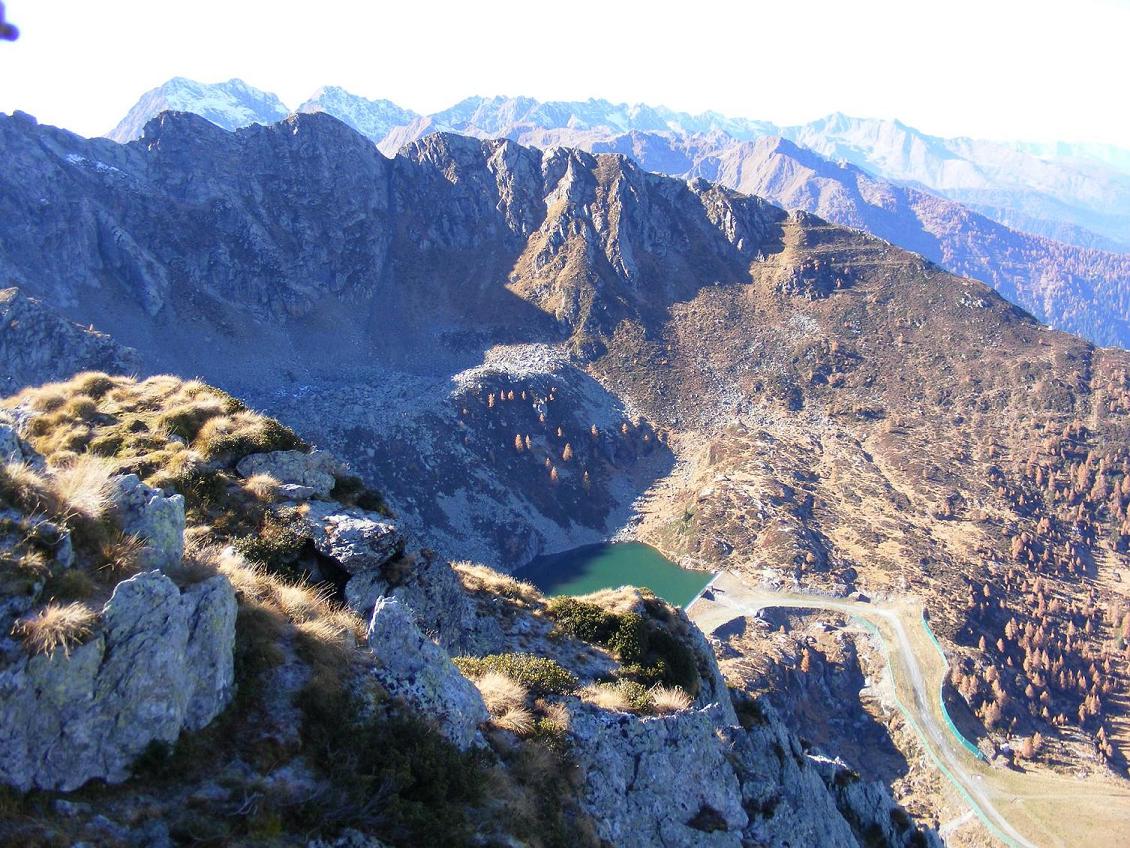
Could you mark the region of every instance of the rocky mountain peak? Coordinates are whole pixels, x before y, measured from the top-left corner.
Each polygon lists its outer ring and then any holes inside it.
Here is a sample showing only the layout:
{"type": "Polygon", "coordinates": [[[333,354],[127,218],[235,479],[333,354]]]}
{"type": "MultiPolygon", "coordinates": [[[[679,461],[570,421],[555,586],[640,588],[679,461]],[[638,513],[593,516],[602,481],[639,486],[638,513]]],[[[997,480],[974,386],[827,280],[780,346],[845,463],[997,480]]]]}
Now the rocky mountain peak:
{"type": "Polygon", "coordinates": [[[144,94],[138,102],[114,129],[107,133],[108,138],[123,143],[136,139],[150,119],[164,111],[185,111],[192,112],[229,131],[252,124],[268,124],[286,117],[290,110],[272,93],[259,90],[238,79],[212,84],[204,84],[181,77],[176,77],[144,94]]]}
{"type": "Polygon", "coordinates": [[[368,99],[351,93],[338,86],[328,86],[320,89],[297,108],[299,113],[325,112],[331,114],[371,140],[378,141],[388,135],[394,128],[409,124],[421,116],[386,99],[368,99]]]}

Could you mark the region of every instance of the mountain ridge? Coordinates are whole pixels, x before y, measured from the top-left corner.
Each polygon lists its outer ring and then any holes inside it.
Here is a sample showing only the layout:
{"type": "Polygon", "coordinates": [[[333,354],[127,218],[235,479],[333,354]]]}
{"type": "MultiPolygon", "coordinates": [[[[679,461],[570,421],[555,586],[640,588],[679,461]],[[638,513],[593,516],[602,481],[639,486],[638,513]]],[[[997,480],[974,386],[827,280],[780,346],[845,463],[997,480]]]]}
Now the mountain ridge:
{"type": "MultiPolygon", "coordinates": [[[[422,117],[384,101],[366,101],[334,88],[332,103],[309,101],[299,109],[329,111],[375,142],[391,158],[406,144],[432,131],[454,131],[486,138],[500,135],[544,148],[561,145],[629,155],[649,170],[689,178],[702,175],[791,208],[801,208],[842,224],[858,227],[920,252],[959,273],[985,280],[1016,302],[1065,330],[1081,333],[1100,344],[1130,345],[1130,262],[1124,254],[1073,246],[1005,227],[989,217],[928,191],[876,177],[855,141],[854,153],[836,163],[811,149],[822,147],[819,133],[808,140],[809,148],[788,140],[769,156],[774,131],[803,135],[804,127],[783,129],[759,122],[734,122],[710,112],[699,116],[594,99],[582,103],[542,102],[530,98],[470,97],[448,110],[422,117]],[[790,158],[791,178],[784,179],[782,157],[790,158]]],[[[850,137],[859,120],[835,113],[812,124],[850,137]]],[[[944,157],[951,157],[944,144],[976,148],[981,142],[924,137],[944,157]]],[[[895,120],[883,124],[904,137],[917,132],[895,120]]],[[[834,157],[844,152],[829,141],[824,152],[834,157]]],[[[1007,217],[1024,219],[1024,213],[1014,209],[1007,217]]],[[[1078,241],[1102,241],[1070,233],[1078,241]]]]}
{"type": "Polygon", "coordinates": [[[0,272],[84,325],[92,322],[138,350],[146,370],[201,376],[259,406],[345,458],[387,497],[403,528],[441,554],[517,569],[538,553],[624,535],[652,544],[680,563],[786,588],[920,599],[951,663],[946,703],[987,755],[1003,765],[1019,738],[1044,737],[1043,753],[1023,768],[1083,771],[1097,781],[1123,779],[1126,677],[1116,632],[1130,545],[1130,356],[1046,327],[982,283],[960,277],[881,239],[705,181],[656,176],[626,156],[437,133],[410,143],[392,160],[341,121],[320,112],[229,133],[190,113],[163,113],[131,144],[85,139],[17,117],[0,119],[0,140],[14,165],[0,175],[0,222],[0,246],[0,272]]]}
{"type": "MultiPolygon", "coordinates": [[[[694,114],[646,104],[613,103],[592,97],[587,101],[540,101],[530,97],[475,96],[426,117],[430,129],[448,129],[467,134],[515,136],[521,128],[565,128],[616,133],[636,131],[698,135],[723,132],[740,142],[767,135],[780,135],[836,161],[845,160],[887,179],[920,187],[972,205],[988,217],[1048,236],[1079,243],[1085,247],[1127,248],[1130,243],[1130,151],[1110,145],[1059,143],[1002,142],[926,134],[898,120],[859,118],[835,112],[804,124],[779,125],[763,120],[727,116],[711,111],[694,114]],[[1075,196],[1085,182],[1109,187],[1099,195],[1075,196]]],[[[367,125],[355,105],[366,100],[350,94],[351,108],[341,108],[339,116],[361,131],[368,125],[373,142],[380,143],[390,130],[387,120],[367,125]]],[[[418,120],[415,112],[394,108],[405,117],[418,120]]],[[[366,101],[382,104],[379,110],[389,112],[388,101],[366,101]]],[[[144,122],[133,121],[134,132],[144,122]]]]}

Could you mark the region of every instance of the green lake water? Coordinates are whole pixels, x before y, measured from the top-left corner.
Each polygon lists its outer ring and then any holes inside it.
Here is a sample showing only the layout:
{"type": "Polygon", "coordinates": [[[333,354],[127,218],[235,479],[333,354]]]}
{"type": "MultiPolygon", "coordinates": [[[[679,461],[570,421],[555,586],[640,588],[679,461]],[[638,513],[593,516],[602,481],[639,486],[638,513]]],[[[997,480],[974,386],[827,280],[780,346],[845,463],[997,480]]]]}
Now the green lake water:
{"type": "Polygon", "coordinates": [[[515,576],[531,582],[548,596],[581,595],[600,590],[628,585],[650,589],[653,593],[675,605],[685,606],[708,584],[713,575],[707,572],[686,570],[667,559],[654,548],[638,542],[621,542],[590,545],[535,559],[515,576]]]}

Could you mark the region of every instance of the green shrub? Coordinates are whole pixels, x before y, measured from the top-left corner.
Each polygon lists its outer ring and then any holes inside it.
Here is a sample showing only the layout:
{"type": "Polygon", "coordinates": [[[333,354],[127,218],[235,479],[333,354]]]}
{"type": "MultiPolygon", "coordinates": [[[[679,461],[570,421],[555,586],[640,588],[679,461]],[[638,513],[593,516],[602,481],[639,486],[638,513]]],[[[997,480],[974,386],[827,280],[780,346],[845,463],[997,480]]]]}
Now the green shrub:
{"type": "Polygon", "coordinates": [[[596,604],[568,597],[561,597],[549,601],[546,612],[559,629],[593,644],[604,646],[613,652],[622,665],[622,674],[647,685],[661,684],[680,687],[693,696],[697,694],[700,684],[699,675],[693,651],[679,639],[659,624],[633,612],[613,613],[596,604]]]}
{"type": "Polygon", "coordinates": [[[639,712],[646,712],[651,708],[652,704],[648,688],[636,681],[627,679],[620,679],[615,682],[615,688],[623,695],[632,711],[639,712]]]}
{"type": "Polygon", "coordinates": [[[46,581],[43,591],[43,597],[61,602],[87,600],[95,594],[96,588],[95,582],[90,575],[77,568],[62,569],[55,573],[46,581]]]}
{"type": "Polygon", "coordinates": [[[645,620],[636,613],[626,613],[616,616],[616,626],[607,642],[607,646],[614,651],[622,663],[632,663],[641,661],[645,655],[652,640],[645,620]]]}
{"type": "Polygon", "coordinates": [[[559,629],[587,642],[595,644],[605,644],[614,630],[616,617],[598,605],[565,596],[551,599],[547,604],[546,613],[555,623],[559,629]]]}
{"type": "Polygon", "coordinates": [[[480,657],[458,657],[453,660],[462,673],[469,677],[478,677],[487,672],[501,673],[526,686],[536,695],[567,694],[575,690],[578,678],[553,659],[527,653],[507,653],[480,657]]]}
{"type": "Polygon", "coordinates": [[[306,536],[298,532],[294,524],[286,521],[271,513],[267,513],[259,532],[233,539],[233,546],[248,560],[263,565],[269,570],[290,579],[302,578],[305,574],[304,570],[296,566],[296,562],[305,547],[308,540],[306,536]]]}
{"type": "Polygon", "coordinates": [[[461,752],[425,722],[406,716],[383,717],[369,721],[342,720],[357,711],[339,703],[340,709],[320,710],[313,724],[304,721],[304,746],[316,766],[329,777],[337,796],[330,805],[324,799],[314,800],[299,815],[313,827],[357,827],[372,831],[396,845],[472,845],[474,830],[468,817],[468,809],[482,800],[487,780],[486,754],[475,750],[461,752]]]}
{"type": "Polygon", "coordinates": [[[186,464],[178,470],[164,473],[160,472],[148,479],[149,484],[164,488],[170,488],[183,495],[191,506],[205,507],[221,503],[228,486],[228,481],[224,474],[216,469],[200,464],[186,464]]]}

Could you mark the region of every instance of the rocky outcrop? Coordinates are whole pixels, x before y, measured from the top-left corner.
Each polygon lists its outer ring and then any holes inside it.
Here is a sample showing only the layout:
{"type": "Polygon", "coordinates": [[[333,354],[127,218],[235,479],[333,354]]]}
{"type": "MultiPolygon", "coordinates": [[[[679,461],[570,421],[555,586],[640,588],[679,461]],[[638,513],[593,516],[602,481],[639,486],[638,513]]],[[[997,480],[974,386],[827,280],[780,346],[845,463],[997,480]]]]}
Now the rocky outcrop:
{"type": "Polygon", "coordinates": [[[376,602],[368,632],[368,643],[379,664],[376,673],[377,680],[394,696],[403,700],[423,717],[435,723],[446,738],[463,749],[470,747],[478,732],[478,727],[490,717],[478,691],[457,669],[445,651],[421,633],[410,610],[396,598],[380,598],[376,602]]]}
{"type": "Polygon", "coordinates": [[[319,553],[334,560],[339,566],[351,575],[378,569],[402,549],[404,540],[395,524],[382,519],[379,515],[354,508],[347,508],[336,502],[311,502],[304,514],[305,527],[319,553]]]}
{"type": "Polygon", "coordinates": [[[102,612],[100,624],[89,641],[66,654],[60,649],[49,655],[26,656],[0,671],[0,782],[21,789],[72,790],[95,778],[117,783],[129,776],[131,764],[153,741],[172,743],[183,730],[197,730],[213,720],[232,697],[236,604],[233,590],[226,577],[217,576],[181,591],[169,578],[156,571],[142,573],[119,584],[102,612]]]}
{"type": "Polygon", "coordinates": [[[855,848],[860,845],[898,847],[913,844],[941,846],[934,833],[918,831],[881,784],[864,782],[841,765],[805,755],[799,743],[769,710],[749,729],[729,725],[717,706],[654,718],[582,708],[574,712],[570,738],[583,779],[582,804],[593,817],[601,837],[618,846],[740,846],[752,844],[780,848],[803,845],[827,848],[855,848]]]}
{"type": "Polygon", "coordinates": [[[21,421],[16,411],[4,409],[0,411],[0,462],[9,463],[26,464],[41,470],[45,465],[43,458],[20,436],[21,421]]]}
{"type": "Polygon", "coordinates": [[[134,473],[115,478],[112,495],[115,513],[124,534],[138,536],[146,543],[138,555],[142,568],[169,569],[179,564],[184,552],[185,509],[183,496],[178,494],[167,496],[162,491],[144,484],[134,473]]]}
{"type": "Polygon", "coordinates": [[[6,394],[25,386],[67,378],[82,370],[98,370],[113,373],[130,373],[140,370],[140,360],[136,351],[118,344],[109,335],[65,319],[39,300],[25,295],[16,287],[0,290],[0,390],[6,394]]]}
{"type": "Polygon", "coordinates": [[[313,497],[328,498],[336,483],[336,474],[340,473],[340,465],[332,456],[322,451],[307,452],[296,450],[288,450],[248,455],[238,462],[237,469],[242,476],[249,477],[259,474],[266,474],[279,481],[285,487],[296,487],[285,493],[293,499],[313,497]]]}
{"type": "Polygon", "coordinates": [[[865,845],[869,842],[892,846],[926,846],[930,848],[942,848],[940,838],[932,831],[919,832],[904,811],[892,805],[889,793],[881,782],[860,780],[858,774],[839,761],[816,757],[810,758],[834,799],[837,807],[854,832],[865,845]]]}
{"type": "Polygon", "coordinates": [[[398,600],[412,611],[419,626],[435,638],[440,645],[452,654],[475,653],[491,642],[497,624],[493,619],[481,620],[476,616],[474,607],[448,562],[427,552],[415,552],[395,579],[380,568],[356,573],[346,584],[345,594],[348,605],[364,618],[369,618],[378,599],[387,596],[398,600]]]}
{"type": "Polygon", "coordinates": [[[599,837],[621,848],[647,848],[658,844],[672,848],[699,846],[739,846],[747,819],[736,774],[715,734],[717,714],[708,710],[687,712],[665,717],[645,719],[633,715],[582,709],[573,714],[571,739],[584,784],[582,802],[597,824],[599,837]]]}

